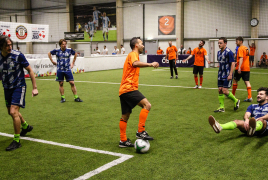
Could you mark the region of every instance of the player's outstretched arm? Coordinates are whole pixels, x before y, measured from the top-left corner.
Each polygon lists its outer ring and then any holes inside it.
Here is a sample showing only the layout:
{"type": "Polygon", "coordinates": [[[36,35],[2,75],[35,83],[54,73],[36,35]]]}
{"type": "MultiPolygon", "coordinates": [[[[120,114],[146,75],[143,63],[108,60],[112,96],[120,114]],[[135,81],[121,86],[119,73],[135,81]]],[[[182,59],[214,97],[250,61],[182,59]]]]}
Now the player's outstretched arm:
{"type": "Polygon", "coordinates": [[[25,68],[28,72],[30,76],[32,83],[33,88],[32,93],[32,97],[35,96],[39,95],[38,94],[38,92],[36,82],[35,76],[33,71],[30,65],[25,68]]]}
{"type": "Polygon", "coordinates": [[[190,56],[183,60],[181,61],[184,62],[185,62],[191,58],[192,58],[193,55],[190,55],[190,56]]]}
{"type": "Polygon", "coordinates": [[[58,64],[54,61],[53,61],[51,53],[49,51],[48,56],[53,65],[57,65],[58,64]]]}
{"type": "Polygon", "coordinates": [[[151,67],[158,68],[159,67],[159,63],[158,62],[148,63],[141,62],[137,61],[136,60],[133,64],[133,67],[151,67]]]}
{"type": "Polygon", "coordinates": [[[208,55],[205,55],[205,58],[208,63],[209,65],[210,63],[210,62],[208,58],[208,55]]]}

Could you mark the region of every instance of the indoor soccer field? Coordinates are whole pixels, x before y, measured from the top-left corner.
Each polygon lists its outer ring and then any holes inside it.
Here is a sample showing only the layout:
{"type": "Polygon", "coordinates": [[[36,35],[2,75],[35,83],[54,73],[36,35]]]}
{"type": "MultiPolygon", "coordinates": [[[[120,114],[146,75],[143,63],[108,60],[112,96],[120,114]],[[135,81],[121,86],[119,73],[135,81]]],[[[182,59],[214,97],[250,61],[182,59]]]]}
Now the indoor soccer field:
{"type": "MultiPolygon", "coordinates": [[[[27,134],[26,138],[21,138],[22,147],[14,151],[6,152],[5,149],[13,138],[12,118],[7,114],[4,98],[0,98],[0,133],[0,179],[38,180],[43,179],[72,179],[81,178],[102,179],[114,179],[118,180],[133,179],[266,179],[267,174],[265,169],[267,143],[268,138],[247,137],[237,129],[232,131],[223,131],[219,134],[215,133],[208,122],[208,116],[212,115],[221,123],[243,118],[246,109],[251,103],[242,101],[247,97],[246,85],[240,80],[235,96],[241,100],[240,108],[234,113],[232,100],[225,98],[225,113],[216,114],[212,111],[218,108],[217,68],[204,69],[203,89],[193,89],[194,83],[192,68],[178,68],[179,79],[170,79],[169,68],[145,68],[140,71],[139,90],[143,93],[152,105],[146,124],[146,130],[156,140],[150,141],[151,148],[147,154],[137,154],[134,148],[119,148],[119,122],[121,115],[121,111],[118,93],[122,75],[122,69],[90,72],[78,74],[74,74],[75,82],[79,97],[85,102],[79,103],[74,102],[69,83],[64,83],[66,103],[60,103],[60,95],[58,89],[58,83],[54,81],[55,76],[37,77],[37,83],[39,95],[33,98],[31,96],[31,81],[27,80],[26,108],[19,110],[27,122],[34,127],[33,131],[27,134]]],[[[252,88],[253,103],[256,103],[257,89],[262,86],[267,86],[268,69],[252,69],[250,80],[252,88]]],[[[127,135],[134,143],[137,129],[140,107],[135,107],[128,122],[127,135]]],[[[0,94],[4,93],[1,87],[0,94]]]]}

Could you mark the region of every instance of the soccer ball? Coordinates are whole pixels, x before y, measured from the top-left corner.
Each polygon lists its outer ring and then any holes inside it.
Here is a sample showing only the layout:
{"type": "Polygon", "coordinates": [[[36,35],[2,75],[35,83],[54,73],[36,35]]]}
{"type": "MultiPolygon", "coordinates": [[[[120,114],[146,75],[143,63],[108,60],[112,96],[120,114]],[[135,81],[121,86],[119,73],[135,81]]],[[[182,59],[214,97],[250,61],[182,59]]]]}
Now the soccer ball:
{"type": "Polygon", "coordinates": [[[141,153],[145,153],[149,150],[150,146],[150,144],[148,140],[137,139],[134,144],[134,146],[136,150],[136,152],[141,153]]]}

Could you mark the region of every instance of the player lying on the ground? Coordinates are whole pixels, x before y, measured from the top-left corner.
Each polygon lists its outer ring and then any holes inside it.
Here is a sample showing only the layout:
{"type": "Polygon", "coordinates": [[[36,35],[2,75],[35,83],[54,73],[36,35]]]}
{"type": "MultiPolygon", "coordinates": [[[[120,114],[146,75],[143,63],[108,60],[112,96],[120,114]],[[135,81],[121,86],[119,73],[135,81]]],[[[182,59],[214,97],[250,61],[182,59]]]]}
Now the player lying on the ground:
{"type": "Polygon", "coordinates": [[[268,135],[268,128],[267,124],[268,118],[268,88],[264,87],[260,87],[257,91],[258,92],[257,99],[258,104],[253,104],[248,107],[246,112],[244,116],[244,120],[236,120],[223,124],[218,123],[213,116],[209,116],[209,122],[212,127],[216,133],[220,133],[221,130],[232,130],[236,128],[238,128],[241,132],[245,133],[249,136],[257,135],[258,136],[264,136],[268,135]]]}

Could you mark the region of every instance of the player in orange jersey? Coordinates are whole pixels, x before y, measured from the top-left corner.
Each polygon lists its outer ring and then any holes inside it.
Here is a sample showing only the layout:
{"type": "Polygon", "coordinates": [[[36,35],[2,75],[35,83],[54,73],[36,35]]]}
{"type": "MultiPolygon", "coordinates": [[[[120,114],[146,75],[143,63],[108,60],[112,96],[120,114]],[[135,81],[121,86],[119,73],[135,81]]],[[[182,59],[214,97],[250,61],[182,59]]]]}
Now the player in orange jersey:
{"type": "Polygon", "coordinates": [[[157,52],[157,55],[162,55],[164,53],[162,49],[161,49],[159,45],[157,52]]]}
{"type": "Polygon", "coordinates": [[[251,93],[251,85],[249,81],[250,77],[250,73],[249,56],[249,51],[247,47],[243,45],[243,38],[239,36],[239,37],[236,38],[236,44],[239,46],[237,54],[237,62],[234,76],[233,87],[232,92],[234,96],[238,85],[238,81],[242,78],[246,85],[247,89],[248,95],[247,99],[243,100],[246,102],[251,102],[253,101],[251,93]]]}
{"type": "Polygon", "coordinates": [[[210,60],[209,62],[208,57],[206,49],[202,47],[205,45],[205,41],[203,40],[201,40],[199,44],[199,47],[195,48],[192,52],[190,56],[181,62],[185,62],[191,58],[192,58],[193,55],[195,55],[195,58],[193,72],[196,85],[194,88],[197,89],[198,87],[198,89],[202,88],[203,78],[203,70],[205,65],[205,61],[204,60],[205,58],[209,65],[210,64],[210,60]],[[198,72],[199,74],[200,82],[200,86],[198,86],[198,72]]]}
{"type": "Polygon", "coordinates": [[[263,51],[263,55],[260,57],[259,66],[264,65],[266,65],[267,67],[268,63],[268,58],[265,51],[264,53],[263,51]]]}
{"type": "Polygon", "coordinates": [[[249,49],[250,47],[249,59],[250,63],[250,67],[254,67],[253,66],[254,61],[255,49],[256,51],[255,40],[254,43],[251,44],[251,47],[248,40],[249,49]]]}
{"type": "Polygon", "coordinates": [[[176,67],[176,61],[178,58],[178,51],[175,45],[174,47],[172,44],[172,41],[169,41],[169,46],[166,51],[166,54],[165,63],[167,63],[167,59],[169,60],[170,68],[171,75],[170,79],[171,79],[175,78],[173,76],[173,69],[174,69],[176,77],[176,79],[178,79],[178,75],[176,67]]]}
{"type": "Polygon", "coordinates": [[[156,68],[159,66],[158,62],[148,63],[140,62],[138,55],[142,53],[144,48],[143,43],[138,37],[135,37],[130,40],[130,46],[132,50],[128,55],[124,64],[123,73],[122,79],[119,91],[119,95],[121,104],[122,116],[119,123],[120,133],[120,138],[119,147],[135,147],[127,137],[126,134],[127,122],[129,118],[133,108],[137,105],[143,108],[140,113],[139,118],[138,130],[135,137],[146,140],[154,140],[145,130],[145,123],[149,112],[151,108],[151,105],[144,95],[138,91],[138,87],[139,75],[140,67],[152,67],[156,68]]]}
{"type": "Polygon", "coordinates": [[[190,46],[186,54],[191,54],[192,51],[191,48],[190,46]]]}

